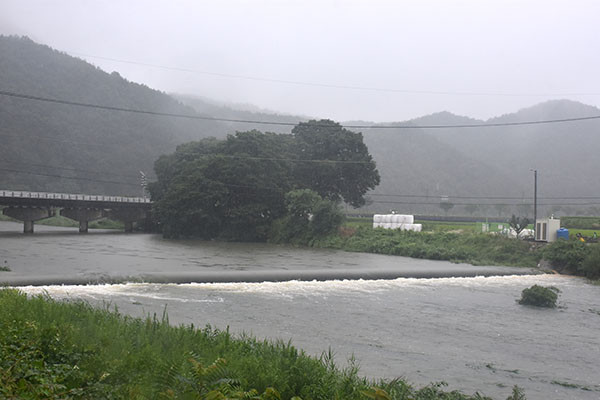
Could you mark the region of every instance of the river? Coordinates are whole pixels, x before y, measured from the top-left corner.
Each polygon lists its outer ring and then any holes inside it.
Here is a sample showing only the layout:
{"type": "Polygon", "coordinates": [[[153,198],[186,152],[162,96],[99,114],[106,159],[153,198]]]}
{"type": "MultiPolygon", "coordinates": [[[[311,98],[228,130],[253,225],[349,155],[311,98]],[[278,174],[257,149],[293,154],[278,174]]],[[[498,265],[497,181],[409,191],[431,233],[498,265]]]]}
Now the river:
{"type": "Polygon", "coordinates": [[[207,324],[239,333],[246,332],[261,338],[289,340],[310,354],[318,355],[329,348],[336,354],[337,363],[343,366],[353,354],[365,376],[392,378],[401,376],[418,386],[434,381],[446,381],[449,388],[471,393],[478,391],[498,399],[505,399],[515,384],[524,388],[528,399],[600,399],[600,304],[600,287],[588,284],[581,278],[553,275],[533,275],[530,270],[496,267],[480,267],[406,258],[267,245],[188,241],[167,241],[156,235],[119,233],[103,231],[82,235],[71,229],[36,226],[36,234],[28,236],[19,233],[21,225],[0,221],[0,264],[6,260],[13,271],[0,273],[0,282],[8,282],[31,294],[46,292],[57,299],[84,299],[95,304],[109,303],[118,306],[120,312],[138,316],[162,312],[165,306],[171,323],[203,326],[207,324]],[[550,310],[521,306],[516,302],[522,290],[534,284],[551,285],[560,288],[559,308],[550,310]],[[96,282],[90,285],[76,285],[85,281],[96,282]],[[57,285],[60,280],[74,284],[57,285]],[[171,280],[179,283],[162,283],[171,280]]]}

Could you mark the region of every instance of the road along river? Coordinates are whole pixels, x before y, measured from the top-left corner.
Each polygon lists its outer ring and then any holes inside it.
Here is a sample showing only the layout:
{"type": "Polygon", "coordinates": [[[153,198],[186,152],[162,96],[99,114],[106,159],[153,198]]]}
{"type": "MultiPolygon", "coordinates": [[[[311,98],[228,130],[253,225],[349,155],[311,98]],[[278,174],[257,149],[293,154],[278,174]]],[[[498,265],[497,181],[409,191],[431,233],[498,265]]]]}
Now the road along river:
{"type": "Polygon", "coordinates": [[[268,338],[288,340],[315,356],[331,347],[341,365],[354,353],[365,376],[393,378],[401,376],[416,384],[445,380],[451,388],[471,393],[477,390],[499,399],[506,398],[514,384],[524,387],[528,399],[600,399],[600,287],[591,285],[579,278],[553,275],[534,275],[528,270],[497,267],[480,267],[397,257],[273,246],[191,241],[166,241],[155,235],[100,232],[82,235],[67,229],[36,226],[36,234],[27,236],[19,233],[18,224],[0,222],[0,265],[6,260],[12,272],[0,272],[0,282],[8,282],[31,294],[46,292],[58,299],[83,299],[93,303],[117,305],[121,312],[138,316],[162,312],[166,305],[171,322],[202,326],[206,324],[268,338]],[[560,308],[553,310],[542,310],[518,305],[516,301],[523,289],[534,284],[551,285],[560,288],[560,308]],[[116,284],[58,285],[61,279],[67,282],[121,282],[116,284]],[[147,282],[128,283],[124,281],[142,279],[147,282]],[[159,283],[168,281],[196,283],[159,283]]]}

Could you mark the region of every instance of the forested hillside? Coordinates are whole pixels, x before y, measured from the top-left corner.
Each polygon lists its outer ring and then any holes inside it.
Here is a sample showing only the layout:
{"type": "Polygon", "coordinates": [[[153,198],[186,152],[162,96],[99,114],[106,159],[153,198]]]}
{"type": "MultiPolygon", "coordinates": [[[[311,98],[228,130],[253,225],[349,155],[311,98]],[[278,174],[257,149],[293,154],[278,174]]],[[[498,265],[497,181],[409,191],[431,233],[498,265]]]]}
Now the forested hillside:
{"type": "MultiPolygon", "coordinates": [[[[532,175],[529,169],[538,169],[539,186],[540,194],[544,196],[599,196],[600,178],[598,160],[598,153],[600,149],[600,119],[563,123],[476,129],[426,131],[431,135],[448,145],[466,152],[478,160],[492,163],[505,173],[511,175],[520,186],[531,187],[532,175]]],[[[509,114],[486,121],[486,123],[506,123],[594,116],[600,116],[600,109],[577,102],[565,100],[552,100],[509,114]]],[[[444,123],[445,119],[437,122],[444,123]]]]}
{"type": "MultiPolygon", "coordinates": [[[[173,151],[176,144],[213,135],[223,135],[223,129],[213,122],[134,114],[27,100],[0,95],[0,169],[0,188],[114,194],[140,194],[139,170],[151,175],[154,162],[159,155],[173,151]]],[[[0,90],[86,103],[170,113],[191,114],[195,112],[167,95],[142,85],[125,80],[116,72],[109,74],[84,61],[35,43],[28,38],[0,37],[0,90]]]]}
{"type": "MultiPolygon", "coordinates": [[[[86,62],[24,38],[0,36],[0,90],[87,103],[159,112],[281,123],[285,125],[243,123],[188,119],[121,112],[28,100],[0,95],[0,188],[114,194],[140,194],[139,170],[152,177],[154,161],[161,155],[172,153],[178,144],[213,136],[222,138],[237,131],[257,130],[289,134],[294,124],[310,118],[257,111],[240,110],[190,95],[169,95],[123,79],[117,72],[107,73],[86,62]]],[[[454,205],[447,214],[499,215],[532,214],[533,175],[530,169],[538,169],[539,197],[568,197],[564,199],[543,199],[540,204],[552,203],[540,211],[573,214],[584,210],[593,212],[595,205],[572,206],[576,203],[594,203],[586,200],[567,198],[599,196],[600,176],[597,163],[600,146],[600,123],[598,119],[571,123],[470,128],[421,129],[417,126],[504,123],[600,115],[598,108],[566,100],[555,100],[486,121],[481,121],[442,112],[409,121],[381,124],[402,126],[397,129],[351,128],[362,133],[381,175],[381,183],[368,197],[367,211],[385,212],[394,209],[402,212],[444,214],[438,203],[444,198],[454,205]],[[508,208],[504,203],[522,204],[508,208]]],[[[376,125],[371,122],[359,121],[351,125],[376,125]]]]}

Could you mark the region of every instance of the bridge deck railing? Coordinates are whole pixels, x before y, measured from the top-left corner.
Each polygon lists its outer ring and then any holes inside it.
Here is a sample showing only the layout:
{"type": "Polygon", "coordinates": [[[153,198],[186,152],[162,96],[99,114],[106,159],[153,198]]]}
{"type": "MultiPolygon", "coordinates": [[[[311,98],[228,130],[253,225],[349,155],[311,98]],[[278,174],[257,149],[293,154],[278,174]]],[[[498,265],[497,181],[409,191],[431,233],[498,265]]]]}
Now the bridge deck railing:
{"type": "Polygon", "coordinates": [[[150,199],[142,197],[111,196],[98,195],[76,194],[61,193],[39,192],[18,191],[6,190],[0,190],[0,197],[19,198],[45,199],[66,200],[91,201],[113,202],[132,203],[151,203],[150,199]]]}

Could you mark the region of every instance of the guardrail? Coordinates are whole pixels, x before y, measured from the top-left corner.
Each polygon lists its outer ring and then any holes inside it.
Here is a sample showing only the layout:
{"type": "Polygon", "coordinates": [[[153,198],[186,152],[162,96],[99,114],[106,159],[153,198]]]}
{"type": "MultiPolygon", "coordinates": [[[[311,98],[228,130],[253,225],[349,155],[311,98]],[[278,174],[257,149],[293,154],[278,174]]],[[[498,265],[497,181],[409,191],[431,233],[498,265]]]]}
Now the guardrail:
{"type": "Polygon", "coordinates": [[[18,198],[37,199],[73,200],[86,201],[118,202],[125,203],[151,203],[150,199],[141,197],[108,196],[98,195],[74,194],[60,193],[38,192],[17,191],[7,190],[0,190],[0,197],[18,198]]]}

